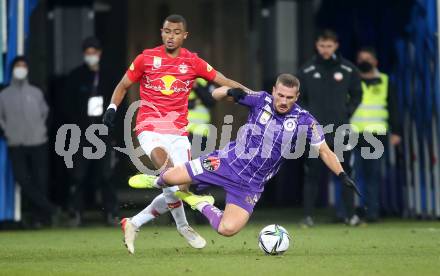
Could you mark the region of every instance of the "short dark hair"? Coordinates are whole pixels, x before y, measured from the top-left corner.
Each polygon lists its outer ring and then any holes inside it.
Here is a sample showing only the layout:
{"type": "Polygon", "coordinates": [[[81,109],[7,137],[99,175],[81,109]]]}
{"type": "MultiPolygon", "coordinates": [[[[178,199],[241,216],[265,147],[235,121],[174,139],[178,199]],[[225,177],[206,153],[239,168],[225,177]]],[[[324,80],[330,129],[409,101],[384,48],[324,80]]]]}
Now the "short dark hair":
{"type": "Polygon", "coordinates": [[[82,46],[82,50],[84,51],[89,48],[94,48],[99,50],[103,49],[102,48],[101,44],[98,38],[94,37],[88,37],[83,41],[82,46]]]}
{"type": "Polygon", "coordinates": [[[187,24],[186,19],[181,15],[177,14],[173,14],[166,17],[163,23],[166,21],[174,23],[182,23],[185,30],[187,30],[187,24]]]}
{"type": "Polygon", "coordinates": [[[278,84],[282,84],[282,85],[290,88],[297,87],[299,91],[300,84],[299,79],[292,75],[293,74],[284,73],[282,74],[280,74],[277,78],[275,86],[278,84]]]}
{"type": "Polygon", "coordinates": [[[361,47],[358,51],[358,55],[361,52],[366,52],[370,54],[375,58],[377,59],[377,52],[375,48],[371,46],[363,46],[365,47],[361,47]]]}
{"type": "Polygon", "coordinates": [[[26,64],[27,65],[28,65],[28,61],[26,57],[22,55],[18,55],[20,56],[16,56],[13,60],[11,64],[11,68],[14,68],[15,66],[18,62],[25,62],[26,64]]]}
{"type": "Polygon", "coordinates": [[[335,42],[338,42],[338,36],[336,32],[330,29],[325,29],[321,31],[316,38],[316,41],[321,40],[331,40],[335,42]]]}

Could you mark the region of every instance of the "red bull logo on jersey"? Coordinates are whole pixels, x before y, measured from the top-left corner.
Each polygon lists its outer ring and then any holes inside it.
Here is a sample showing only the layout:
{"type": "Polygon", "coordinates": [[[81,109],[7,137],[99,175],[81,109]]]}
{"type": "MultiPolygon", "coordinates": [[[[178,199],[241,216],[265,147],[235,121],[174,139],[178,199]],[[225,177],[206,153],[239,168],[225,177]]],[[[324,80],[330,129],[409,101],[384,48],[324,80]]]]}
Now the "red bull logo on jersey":
{"type": "Polygon", "coordinates": [[[188,66],[185,64],[180,64],[178,67],[180,73],[184,74],[188,72],[188,66]]]}
{"type": "Polygon", "coordinates": [[[160,91],[162,94],[166,95],[170,95],[174,93],[189,92],[190,90],[190,81],[183,81],[171,75],[166,75],[156,79],[151,79],[147,77],[146,78],[144,86],[147,89],[151,89],[156,91],[160,91]]]}

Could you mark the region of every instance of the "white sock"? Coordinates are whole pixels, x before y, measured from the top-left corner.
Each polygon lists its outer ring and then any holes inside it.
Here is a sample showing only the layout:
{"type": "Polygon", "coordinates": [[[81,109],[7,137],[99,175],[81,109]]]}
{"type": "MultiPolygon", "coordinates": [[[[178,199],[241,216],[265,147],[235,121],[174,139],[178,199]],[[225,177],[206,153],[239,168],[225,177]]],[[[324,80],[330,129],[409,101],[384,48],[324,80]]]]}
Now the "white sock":
{"type": "Polygon", "coordinates": [[[155,179],[153,185],[155,188],[161,189],[164,187],[158,184],[159,177],[155,179]]]}
{"type": "Polygon", "coordinates": [[[163,193],[154,198],[154,200],[148,206],[136,215],[132,217],[131,221],[133,225],[134,225],[138,228],[142,226],[144,224],[152,220],[159,215],[160,215],[169,211],[165,198],[163,193]]]}
{"type": "Polygon", "coordinates": [[[180,189],[176,186],[171,186],[173,187],[168,187],[163,189],[163,193],[166,201],[168,205],[172,215],[175,221],[177,228],[183,227],[188,225],[182,201],[175,196],[174,193],[180,189]],[[176,208],[172,208],[170,205],[174,204],[178,203],[176,202],[180,202],[180,206],[176,208]]]}

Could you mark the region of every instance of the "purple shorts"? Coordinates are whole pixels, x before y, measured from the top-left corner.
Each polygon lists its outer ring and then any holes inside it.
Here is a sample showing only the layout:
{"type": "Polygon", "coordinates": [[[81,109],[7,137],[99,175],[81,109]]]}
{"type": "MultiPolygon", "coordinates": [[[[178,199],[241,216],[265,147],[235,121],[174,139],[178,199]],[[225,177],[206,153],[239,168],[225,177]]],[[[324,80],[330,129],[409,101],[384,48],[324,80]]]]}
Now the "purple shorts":
{"type": "Polygon", "coordinates": [[[208,184],[214,186],[222,187],[226,192],[226,204],[230,203],[238,206],[246,210],[250,214],[252,214],[253,210],[261,195],[261,193],[257,193],[250,190],[244,184],[244,180],[239,177],[229,166],[227,160],[218,158],[217,155],[211,154],[211,155],[198,158],[185,163],[187,170],[195,185],[203,185],[208,184]]]}

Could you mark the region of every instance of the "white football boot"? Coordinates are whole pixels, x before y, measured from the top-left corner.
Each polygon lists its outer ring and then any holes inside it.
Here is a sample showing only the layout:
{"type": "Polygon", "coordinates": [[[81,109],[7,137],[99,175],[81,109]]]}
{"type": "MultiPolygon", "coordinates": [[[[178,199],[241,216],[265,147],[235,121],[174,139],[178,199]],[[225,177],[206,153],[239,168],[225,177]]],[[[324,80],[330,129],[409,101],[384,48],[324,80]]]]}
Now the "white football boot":
{"type": "Polygon", "coordinates": [[[191,226],[187,225],[182,227],[178,227],[177,229],[181,236],[184,237],[190,246],[197,249],[201,249],[205,247],[206,245],[206,240],[197,233],[191,226]]]}
{"type": "Polygon", "coordinates": [[[123,241],[130,254],[134,254],[135,249],[134,246],[134,242],[136,238],[139,231],[137,227],[131,223],[131,222],[130,218],[123,218],[120,223],[121,223],[121,227],[124,234],[124,238],[123,241]]]}

